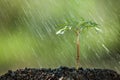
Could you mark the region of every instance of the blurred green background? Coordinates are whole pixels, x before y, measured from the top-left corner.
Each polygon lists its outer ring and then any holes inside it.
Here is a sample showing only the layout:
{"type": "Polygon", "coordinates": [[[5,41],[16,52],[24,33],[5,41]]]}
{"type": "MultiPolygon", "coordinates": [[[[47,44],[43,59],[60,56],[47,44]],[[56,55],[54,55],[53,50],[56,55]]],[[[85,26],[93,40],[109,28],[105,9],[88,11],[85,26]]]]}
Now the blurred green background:
{"type": "Polygon", "coordinates": [[[64,26],[59,26],[68,20],[72,20],[70,19],[74,18],[78,19],[82,17],[86,19],[87,20],[92,20],[100,24],[101,31],[102,32],[98,33],[93,32],[95,31],[89,30],[84,33],[81,33],[80,38],[80,51],[81,49],[80,58],[81,62],[80,60],[81,65],[80,66],[85,68],[89,67],[90,68],[105,68],[112,69],[118,72],[120,72],[120,10],[119,3],[120,5],[120,0],[0,0],[0,74],[7,72],[7,70],[11,69],[14,70],[21,68],[29,67],[33,68],[39,68],[43,67],[48,68],[53,68],[61,66],[75,66],[76,47],[75,44],[75,34],[69,32],[64,35],[56,35],[55,32],[64,26]]]}

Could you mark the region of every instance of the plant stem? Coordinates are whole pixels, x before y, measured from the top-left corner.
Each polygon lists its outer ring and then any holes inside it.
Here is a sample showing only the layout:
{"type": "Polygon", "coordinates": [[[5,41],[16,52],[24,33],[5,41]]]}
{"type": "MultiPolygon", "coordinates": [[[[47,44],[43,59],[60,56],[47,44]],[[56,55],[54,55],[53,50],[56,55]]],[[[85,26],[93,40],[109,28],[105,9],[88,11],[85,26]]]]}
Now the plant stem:
{"type": "Polygon", "coordinates": [[[77,49],[76,62],[76,69],[78,69],[80,62],[80,40],[79,42],[80,38],[79,40],[80,31],[78,29],[76,32],[77,37],[76,44],[77,49]]]}

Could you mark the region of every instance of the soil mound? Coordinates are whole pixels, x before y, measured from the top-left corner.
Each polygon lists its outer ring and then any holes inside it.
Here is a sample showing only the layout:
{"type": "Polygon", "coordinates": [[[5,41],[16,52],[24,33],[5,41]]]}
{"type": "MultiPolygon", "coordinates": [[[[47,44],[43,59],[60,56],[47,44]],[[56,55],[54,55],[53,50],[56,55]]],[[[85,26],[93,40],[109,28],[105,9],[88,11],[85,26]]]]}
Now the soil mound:
{"type": "Polygon", "coordinates": [[[77,70],[74,68],[62,67],[58,67],[60,68],[52,69],[47,69],[43,68],[39,69],[33,68],[29,68],[21,69],[14,71],[9,70],[7,73],[1,76],[0,75],[0,80],[120,80],[120,75],[116,72],[112,70],[106,69],[91,69],[85,68],[87,69],[80,68],[77,70]]]}

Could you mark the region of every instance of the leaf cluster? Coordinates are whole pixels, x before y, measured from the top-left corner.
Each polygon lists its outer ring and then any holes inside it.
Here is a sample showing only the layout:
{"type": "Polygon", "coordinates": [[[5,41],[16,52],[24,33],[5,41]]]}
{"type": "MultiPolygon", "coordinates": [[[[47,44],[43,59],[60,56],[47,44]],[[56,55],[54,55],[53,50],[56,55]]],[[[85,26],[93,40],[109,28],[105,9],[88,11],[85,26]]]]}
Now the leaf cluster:
{"type": "Polygon", "coordinates": [[[99,31],[100,30],[97,23],[93,21],[90,21],[89,19],[89,21],[82,18],[81,18],[78,20],[74,18],[74,19],[66,21],[64,25],[66,25],[64,27],[56,32],[56,34],[63,34],[67,31],[70,30],[75,31],[79,30],[81,32],[86,29],[93,28],[97,31],[99,31]]]}

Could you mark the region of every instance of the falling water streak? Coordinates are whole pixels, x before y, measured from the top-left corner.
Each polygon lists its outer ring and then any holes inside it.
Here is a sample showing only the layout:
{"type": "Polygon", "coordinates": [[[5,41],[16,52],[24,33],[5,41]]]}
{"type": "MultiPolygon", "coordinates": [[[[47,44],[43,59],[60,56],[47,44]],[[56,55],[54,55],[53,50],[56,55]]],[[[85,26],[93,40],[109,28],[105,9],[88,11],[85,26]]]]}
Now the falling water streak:
{"type": "Polygon", "coordinates": [[[107,54],[110,52],[108,48],[103,44],[102,43],[102,47],[107,51],[107,54]]]}

